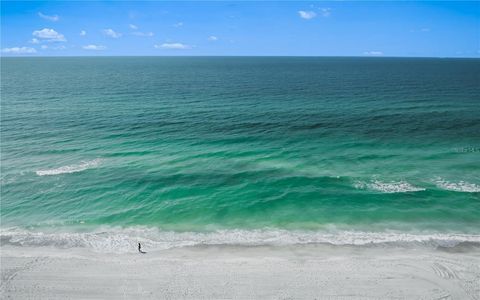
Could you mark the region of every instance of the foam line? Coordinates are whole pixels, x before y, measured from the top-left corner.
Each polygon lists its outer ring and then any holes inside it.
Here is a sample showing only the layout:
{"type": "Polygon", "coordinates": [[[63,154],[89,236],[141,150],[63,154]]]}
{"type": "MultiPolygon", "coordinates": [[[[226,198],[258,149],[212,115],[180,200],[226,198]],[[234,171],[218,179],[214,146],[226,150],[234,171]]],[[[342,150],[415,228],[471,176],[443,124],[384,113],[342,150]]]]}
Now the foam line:
{"type": "Polygon", "coordinates": [[[459,192],[466,192],[471,193],[480,192],[480,187],[479,185],[463,181],[455,182],[450,182],[442,179],[438,179],[435,183],[436,183],[437,187],[446,190],[454,191],[459,192]]]}
{"type": "Polygon", "coordinates": [[[84,171],[84,170],[96,167],[100,164],[100,159],[93,159],[95,160],[87,161],[83,162],[79,164],[63,166],[58,168],[52,169],[40,170],[36,171],[36,174],[40,176],[50,176],[55,175],[72,173],[84,171]]]}
{"type": "Polygon", "coordinates": [[[130,252],[136,249],[136,242],[140,242],[150,251],[189,246],[206,245],[232,245],[255,246],[267,245],[278,246],[306,244],[320,244],[366,246],[386,245],[403,246],[415,245],[452,247],[465,242],[480,244],[480,235],[445,233],[423,233],[419,234],[399,232],[372,232],[350,231],[295,231],[279,229],[239,230],[220,230],[209,232],[183,232],[163,231],[156,228],[138,227],[128,228],[105,228],[90,232],[58,232],[52,233],[31,231],[18,228],[5,229],[0,231],[0,239],[3,245],[11,245],[31,247],[83,248],[89,248],[97,252],[116,253],[130,252]]]}
{"type": "Polygon", "coordinates": [[[359,181],[354,184],[354,187],[358,189],[367,189],[377,191],[384,193],[398,193],[411,192],[424,191],[425,188],[415,186],[405,181],[382,182],[382,181],[375,180],[370,182],[363,182],[359,181]]]}

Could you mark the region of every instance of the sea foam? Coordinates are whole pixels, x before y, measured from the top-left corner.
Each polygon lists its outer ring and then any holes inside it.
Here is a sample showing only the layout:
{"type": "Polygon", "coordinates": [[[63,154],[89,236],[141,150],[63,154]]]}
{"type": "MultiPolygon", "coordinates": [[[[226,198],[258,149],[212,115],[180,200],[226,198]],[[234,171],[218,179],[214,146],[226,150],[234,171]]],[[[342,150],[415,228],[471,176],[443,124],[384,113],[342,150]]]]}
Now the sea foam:
{"type": "Polygon", "coordinates": [[[435,181],[436,185],[440,188],[446,190],[454,191],[459,192],[464,192],[473,193],[480,192],[480,185],[475,184],[463,181],[455,182],[451,182],[444,180],[440,178],[435,181]]]}
{"type": "Polygon", "coordinates": [[[39,170],[36,171],[36,174],[40,176],[47,176],[63,174],[79,172],[83,171],[87,169],[93,168],[99,165],[101,161],[100,159],[93,159],[95,160],[81,162],[80,164],[68,165],[53,169],[39,170]]]}
{"type": "Polygon", "coordinates": [[[370,182],[365,182],[359,181],[355,182],[354,187],[358,189],[367,189],[381,192],[386,193],[396,193],[411,192],[424,191],[425,188],[418,187],[411,184],[405,181],[381,182],[383,181],[374,180],[370,182]]]}
{"type": "Polygon", "coordinates": [[[0,239],[3,245],[9,245],[31,247],[88,248],[96,252],[113,253],[125,253],[135,251],[137,242],[140,242],[150,251],[192,246],[213,245],[260,246],[264,245],[273,246],[280,246],[314,244],[320,244],[362,246],[392,245],[398,247],[403,247],[423,245],[429,247],[454,247],[464,242],[480,244],[480,235],[445,233],[423,233],[383,232],[341,231],[309,231],[274,229],[242,230],[241,229],[219,230],[208,232],[185,232],[163,231],[156,228],[136,227],[128,228],[103,228],[90,232],[38,232],[15,228],[4,229],[0,231],[0,239]]]}

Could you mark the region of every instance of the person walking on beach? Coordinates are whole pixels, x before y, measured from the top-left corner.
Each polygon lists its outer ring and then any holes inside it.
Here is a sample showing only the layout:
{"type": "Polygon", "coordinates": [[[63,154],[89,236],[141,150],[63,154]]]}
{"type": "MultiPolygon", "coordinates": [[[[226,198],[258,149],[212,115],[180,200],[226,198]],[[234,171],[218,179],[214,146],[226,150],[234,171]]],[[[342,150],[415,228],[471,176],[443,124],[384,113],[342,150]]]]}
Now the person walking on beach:
{"type": "Polygon", "coordinates": [[[141,243],[138,243],[138,251],[143,254],[147,253],[146,252],[141,250],[141,243]]]}

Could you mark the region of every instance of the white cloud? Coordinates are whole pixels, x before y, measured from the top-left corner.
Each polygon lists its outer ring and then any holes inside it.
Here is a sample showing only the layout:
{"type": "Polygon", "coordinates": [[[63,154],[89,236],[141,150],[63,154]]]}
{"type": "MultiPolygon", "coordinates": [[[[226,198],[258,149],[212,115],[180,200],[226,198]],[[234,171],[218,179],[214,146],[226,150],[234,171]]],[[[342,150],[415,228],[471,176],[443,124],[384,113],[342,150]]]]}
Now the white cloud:
{"type": "Polygon", "coordinates": [[[80,36],[86,36],[87,32],[85,30],[81,30],[80,32],[80,36]]]}
{"type": "Polygon", "coordinates": [[[57,32],[53,29],[43,28],[45,29],[33,31],[32,35],[44,41],[57,42],[65,42],[66,40],[63,34],[61,34],[57,32]]]}
{"type": "Polygon", "coordinates": [[[132,32],[132,35],[140,36],[145,37],[150,37],[154,36],[154,33],[152,32],[141,32],[135,31],[137,32],[132,32]]]}
{"type": "Polygon", "coordinates": [[[182,22],[178,22],[173,25],[175,27],[181,27],[185,24],[182,22]]]}
{"type": "Polygon", "coordinates": [[[420,31],[425,32],[429,32],[430,30],[430,28],[421,28],[420,31]]]}
{"type": "Polygon", "coordinates": [[[375,56],[382,56],[383,54],[383,52],[381,51],[367,51],[363,53],[364,55],[375,56]]]}
{"type": "Polygon", "coordinates": [[[181,49],[179,50],[188,49],[192,48],[188,45],[180,43],[164,43],[160,45],[154,45],[155,48],[160,49],[181,49]]]}
{"type": "Polygon", "coordinates": [[[311,11],[298,11],[299,16],[304,19],[308,19],[307,20],[315,18],[317,14],[315,12],[311,11]]]}
{"type": "Polygon", "coordinates": [[[42,18],[53,22],[57,22],[59,20],[59,16],[57,15],[46,15],[40,12],[38,12],[38,16],[42,18]]]}
{"type": "Polygon", "coordinates": [[[65,50],[66,48],[67,47],[63,45],[57,46],[53,46],[41,45],[41,49],[44,50],[48,49],[55,50],[65,50]]]}
{"type": "Polygon", "coordinates": [[[104,28],[103,33],[106,35],[113,38],[118,38],[122,36],[122,34],[120,33],[118,33],[111,29],[105,29],[104,28]]]}
{"type": "Polygon", "coordinates": [[[209,36],[208,39],[210,41],[217,41],[218,39],[218,37],[214,36],[209,36]]]}
{"type": "Polygon", "coordinates": [[[133,24],[129,24],[130,29],[137,30],[138,28],[139,27],[133,24]]]}
{"type": "Polygon", "coordinates": [[[320,12],[323,17],[329,17],[331,13],[331,9],[329,8],[320,8],[320,12]]]}
{"type": "Polygon", "coordinates": [[[27,47],[14,47],[10,48],[3,48],[2,51],[3,53],[20,54],[30,54],[35,53],[37,52],[35,48],[27,47]]]}
{"type": "Polygon", "coordinates": [[[30,41],[30,43],[35,44],[39,44],[40,42],[38,39],[34,38],[33,37],[30,41]]]}
{"type": "Polygon", "coordinates": [[[106,48],[105,46],[101,45],[95,45],[92,44],[88,45],[81,47],[85,50],[97,50],[97,51],[101,50],[105,50],[106,48]]]}

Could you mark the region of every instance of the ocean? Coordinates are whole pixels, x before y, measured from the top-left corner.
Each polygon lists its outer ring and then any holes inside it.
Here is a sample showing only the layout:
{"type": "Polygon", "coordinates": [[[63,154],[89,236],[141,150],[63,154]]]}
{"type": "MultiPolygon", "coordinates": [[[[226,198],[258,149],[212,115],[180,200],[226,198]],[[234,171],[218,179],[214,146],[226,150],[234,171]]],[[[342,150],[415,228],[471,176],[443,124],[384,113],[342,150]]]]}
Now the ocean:
{"type": "Polygon", "coordinates": [[[104,252],[129,252],[139,240],[151,250],[202,244],[275,245],[317,243],[341,245],[454,246],[467,242],[480,244],[480,59],[312,57],[73,57],[9,58],[1,57],[1,244],[29,246],[85,247],[104,252]]]}

